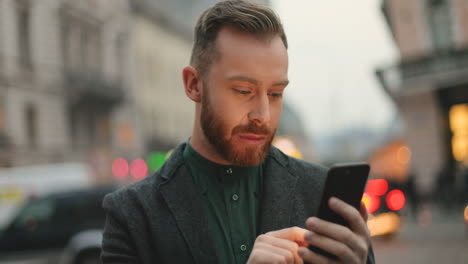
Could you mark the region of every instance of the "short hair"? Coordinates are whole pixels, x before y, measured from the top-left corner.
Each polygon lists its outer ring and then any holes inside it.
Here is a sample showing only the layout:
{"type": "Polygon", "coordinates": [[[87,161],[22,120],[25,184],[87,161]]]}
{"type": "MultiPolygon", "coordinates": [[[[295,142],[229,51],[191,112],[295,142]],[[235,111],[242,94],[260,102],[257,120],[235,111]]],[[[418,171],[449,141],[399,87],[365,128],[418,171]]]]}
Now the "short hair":
{"type": "Polygon", "coordinates": [[[191,66],[195,67],[203,78],[214,61],[219,58],[219,54],[216,50],[215,43],[220,29],[224,26],[231,26],[238,30],[258,36],[260,38],[270,38],[279,35],[286,49],[288,48],[287,39],[283,27],[279,18],[274,11],[267,7],[256,4],[243,0],[225,0],[217,3],[203,12],[199,18],[195,27],[194,38],[194,43],[190,62],[191,66]]]}

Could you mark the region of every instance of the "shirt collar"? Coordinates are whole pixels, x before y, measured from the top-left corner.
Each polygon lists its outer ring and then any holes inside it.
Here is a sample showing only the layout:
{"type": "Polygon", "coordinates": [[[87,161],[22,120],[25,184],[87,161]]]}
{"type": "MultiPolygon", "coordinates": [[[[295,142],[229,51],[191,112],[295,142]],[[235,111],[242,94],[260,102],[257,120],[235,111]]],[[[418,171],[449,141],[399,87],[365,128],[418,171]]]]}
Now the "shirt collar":
{"type": "Polygon", "coordinates": [[[262,165],[243,167],[244,166],[224,165],[213,162],[204,157],[192,148],[188,142],[183,154],[183,158],[190,168],[194,177],[195,184],[199,185],[201,191],[204,195],[212,185],[229,185],[234,184],[250,176],[255,177],[258,173],[262,165]]]}

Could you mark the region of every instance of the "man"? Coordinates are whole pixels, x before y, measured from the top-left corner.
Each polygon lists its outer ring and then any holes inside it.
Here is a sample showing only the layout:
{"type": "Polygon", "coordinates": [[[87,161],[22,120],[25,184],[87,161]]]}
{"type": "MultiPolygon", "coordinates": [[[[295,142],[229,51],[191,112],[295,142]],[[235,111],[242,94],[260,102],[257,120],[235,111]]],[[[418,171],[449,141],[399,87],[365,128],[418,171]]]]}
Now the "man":
{"type": "Polygon", "coordinates": [[[316,213],[327,170],[322,167],[306,163],[287,156],[271,145],[279,120],[282,104],[282,95],[288,83],[288,66],[287,41],[280,21],[270,9],[242,1],[221,1],[201,15],[195,29],[195,40],[190,65],[182,70],[186,94],[195,104],[195,124],[189,142],[179,146],[161,169],[146,179],[107,196],[103,203],[108,215],[103,237],[102,258],[104,263],[350,263],[373,262],[369,234],[365,221],[365,209],[361,207],[361,212],[337,199],[330,199],[330,207],[349,221],[350,229],[312,217],[316,213]],[[308,250],[307,245],[317,246],[337,256],[337,260],[332,260],[308,250]]]}

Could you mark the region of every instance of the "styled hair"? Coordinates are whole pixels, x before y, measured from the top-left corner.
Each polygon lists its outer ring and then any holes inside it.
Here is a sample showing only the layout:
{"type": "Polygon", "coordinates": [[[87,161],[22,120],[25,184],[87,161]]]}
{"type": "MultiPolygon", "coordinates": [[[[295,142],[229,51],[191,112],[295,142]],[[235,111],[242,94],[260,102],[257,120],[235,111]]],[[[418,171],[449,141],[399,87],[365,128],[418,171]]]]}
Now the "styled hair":
{"type": "Polygon", "coordinates": [[[283,27],[278,16],[270,8],[256,4],[243,0],[225,0],[217,3],[203,12],[199,18],[195,27],[194,43],[190,60],[190,64],[197,69],[202,78],[204,77],[212,63],[219,58],[219,53],[216,49],[215,43],[219,32],[223,26],[230,26],[236,29],[256,36],[262,39],[268,39],[276,36],[280,36],[286,48],[288,47],[287,40],[283,27]]]}

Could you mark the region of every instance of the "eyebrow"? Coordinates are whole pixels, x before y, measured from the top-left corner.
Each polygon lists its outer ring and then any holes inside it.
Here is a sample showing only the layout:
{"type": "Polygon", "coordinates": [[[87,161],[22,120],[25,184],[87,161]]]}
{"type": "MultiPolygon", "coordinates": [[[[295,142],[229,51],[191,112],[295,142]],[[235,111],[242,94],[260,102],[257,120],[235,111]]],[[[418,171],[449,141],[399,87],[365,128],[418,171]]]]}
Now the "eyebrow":
{"type": "MultiPolygon", "coordinates": [[[[259,84],[258,80],[255,79],[247,76],[240,75],[236,75],[228,78],[227,79],[231,81],[243,81],[251,83],[255,85],[257,85],[259,84]]],[[[286,86],[289,84],[289,80],[285,79],[287,80],[282,80],[274,83],[273,86],[286,86]]]]}

